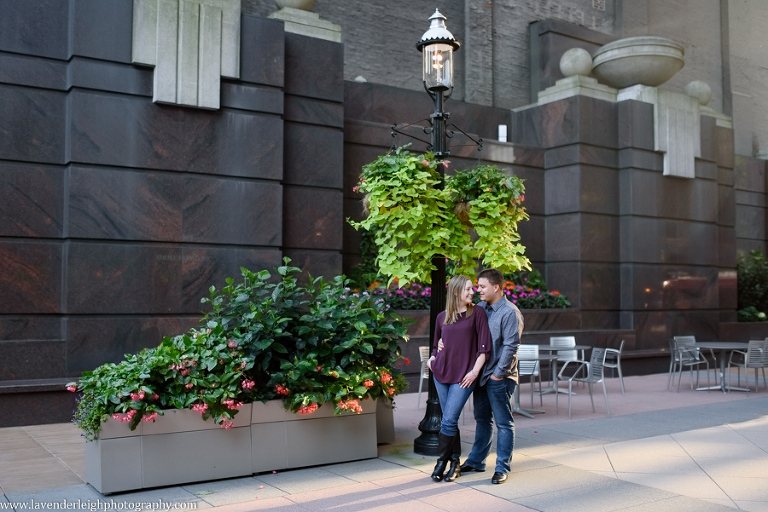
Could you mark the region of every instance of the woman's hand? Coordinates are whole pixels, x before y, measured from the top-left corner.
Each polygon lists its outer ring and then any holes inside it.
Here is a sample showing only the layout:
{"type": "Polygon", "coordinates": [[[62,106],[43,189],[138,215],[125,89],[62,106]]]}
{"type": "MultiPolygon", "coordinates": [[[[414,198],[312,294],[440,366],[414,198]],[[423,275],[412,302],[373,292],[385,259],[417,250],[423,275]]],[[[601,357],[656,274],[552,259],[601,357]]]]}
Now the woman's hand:
{"type": "Polygon", "coordinates": [[[460,384],[461,389],[462,388],[467,388],[472,385],[473,381],[474,382],[478,375],[477,374],[474,370],[472,370],[466,374],[462,380],[460,384]]]}

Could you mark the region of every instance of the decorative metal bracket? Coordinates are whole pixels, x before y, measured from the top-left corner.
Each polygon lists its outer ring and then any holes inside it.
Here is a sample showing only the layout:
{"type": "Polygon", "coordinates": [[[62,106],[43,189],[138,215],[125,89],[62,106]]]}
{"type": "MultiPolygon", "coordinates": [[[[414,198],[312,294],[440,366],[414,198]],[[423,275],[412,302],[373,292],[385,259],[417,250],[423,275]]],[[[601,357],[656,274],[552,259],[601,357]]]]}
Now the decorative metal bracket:
{"type": "MultiPolygon", "coordinates": [[[[433,129],[433,125],[430,118],[426,118],[415,123],[403,124],[395,124],[391,126],[391,136],[396,139],[398,135],[401,135],[416,140],[425,144],[428,152],[434,150],[431,140],[425,139],[413,134],[421,132],[427,135],[431,135],[433,129]],[[419,128],[411,130],[410,134],[407,130],[411,128],[419,128]]],[[[478,151],[482,151],[484,142],[482,138],[476,139],[454,124],[450,124],[448,130],[446,130],[446,137],[449,141],[455,137],[457,131],[475,144],[478,151]]],[[[464,144],[458,147],[465,147],[473,144],[464,144]]],[[[393,146],[397,145],[393,140],[393,146]]],[[[445,113],[447,118],[449,113],[445,113]]]]}

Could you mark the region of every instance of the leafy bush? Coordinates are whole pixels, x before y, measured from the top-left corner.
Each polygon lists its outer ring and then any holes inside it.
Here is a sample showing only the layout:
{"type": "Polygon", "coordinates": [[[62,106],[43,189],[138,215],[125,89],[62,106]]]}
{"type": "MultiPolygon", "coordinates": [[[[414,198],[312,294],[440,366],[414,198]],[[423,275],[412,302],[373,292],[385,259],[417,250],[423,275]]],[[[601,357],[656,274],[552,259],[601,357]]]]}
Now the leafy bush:
{"type": "Polygon", "coordinates": [[[133,430],[142,421],[152,421],[166,409],[193,409],[225,428],[231,427],[233,418],[243,403],[282,398],[288,410],[308,415],[325,403],[332,403],[337,414],[344,411],[361,412],[360,400],[382,397],[391,399],[407,386],[396,366],[401,358],[399,342],[407,337],[405,322],[383,300],[368,292],[353,293],[342,275],[328,282],[319,277],[300,287],[296,277],[300,269],[288,266],[288,258],[277,270],[277,280],[266,270],[256,273],[241,268],[243,280],[237,284],[230,277],[221,291],[211,286],[209,297],[202,300],[211,305],[211,311],[202,318],[200,327],[180,335],[165,338],[158,347],[143,350],[116,364],[109,363],[83,374],[79,382],[68,384],[68,390],[82,392],[73,421],[83,430],[88,441],[97,438],[103,422],[110,417],[127,422],[133,430]]]}
{"type": "Polygon", "coordinates": [[[768,312],[768,262],[760,250],[753,250],[747,256],[741,255],[737,261],[737,298],[740,321],[756,321],[765,320],[765,316],[761,317],[758,314],[768,312]]]}

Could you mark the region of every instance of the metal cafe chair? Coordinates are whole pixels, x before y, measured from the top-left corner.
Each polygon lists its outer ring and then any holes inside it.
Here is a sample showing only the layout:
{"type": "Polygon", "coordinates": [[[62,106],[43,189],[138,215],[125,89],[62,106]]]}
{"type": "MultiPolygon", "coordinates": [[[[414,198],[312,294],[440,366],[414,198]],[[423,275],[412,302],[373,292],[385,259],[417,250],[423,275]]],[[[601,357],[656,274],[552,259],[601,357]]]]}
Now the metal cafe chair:
{"type": "MultiPolygon", "coordinates": [[[[539,383],[539,391],[542,387],[541,380],[540,362],[537,358],[539,357],[539,349],[538,345],[532,344],[520,344],[517,351],[518,365],[518,370],[519,376],[530,376],[531,396],[531,408],[534,404],[534,390],[536,377],[538,377],[539,383]]],[[[543,405],[543,400],[540,392],[540,405],[543,405]]]]}
{"type": "Polygon", "coordinates": [[[566,361],[559,373],[558,380],[568,381],[568,408],[569,418],[572,418],[572,387],[574,382],[586,383],[589,391],[592,407],[592,411],[595,412],[593,393],[593,384],[602,384],[606,408],[607,416],[610,416],[610,411],[604,377],[604,366],[606,354],[606,349],[596,347],[592,349],[590,362],[575,360],[566,361]],[[576,368],[572,369],[575,364],[576,368]]]}
{"type": "Polygon", "coordinates": [[[621,357],[625,341],[623,338],[618,349],[612,348],[606,348],[606,358],[604,366],[618,373],[622,394],[625,394],[625,388],[623,380],[623,376],[621,366],[621,357]]]}
{"type": "Polygon", "coordinates": [[[740,369],[745,368],[745,374],[747,369],[754,368],[755,372],[755,391],[759,392],[759,377],[758,370],[762,370],[764,383],[768,387],[766,382],[765,367],[768,366],[768,340],[750,340],[746,351],[735,350],[731,352],[727,365],[729,372],[731,365],[736,366],[737,370],[737,386],[740,386],[740,369]]]}
{"type": "Polygon", "coordinates": [[[707,370],[708,386],[711,385],[710,374],[710,368],[708,360],[702,356],[699,348],[695,346],[695,340],[687,339],[673,339],[678,360],[677,365],[678,381],[677,390],[679,390],[683,369],[687,367],[691,375],[691,389],[693,389],[693,370],[696,369],[696,381],[697,387],[699,382],[699,372],[701,365],[705,365],[707,370]]]}

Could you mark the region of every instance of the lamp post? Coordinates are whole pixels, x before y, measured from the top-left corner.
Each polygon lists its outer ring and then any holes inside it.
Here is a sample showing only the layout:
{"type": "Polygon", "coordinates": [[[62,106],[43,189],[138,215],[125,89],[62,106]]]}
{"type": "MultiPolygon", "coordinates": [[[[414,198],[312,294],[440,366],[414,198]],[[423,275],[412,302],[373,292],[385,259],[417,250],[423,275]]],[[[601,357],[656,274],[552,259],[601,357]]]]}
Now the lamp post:
{"type": "MultiPolygon", "coordinates": [[[[425,89],[434,101],[434,111],[430,117],[431,149],[438,161],[442,160],[451,153],[448,148],[446,126],[450,114],[443,111],[443,103],[450,95],[453,89],[453,51],[459,49],[460,44],[446,28],[446,19],[437,9],[430,19],[430,26],[417,44],[417,49],[423,53],[423,81],[425,89]]],[[[434,383],[430,377],[429,382],[427,403],[424,416],[419,425],[419,430],[423,433],[413,441],[415,453],[425,455],[437,455],[438,439],[442,414],[434,383]]],[[[429,338],[430,354],[435,331],[437,314],[446,307],[446,276],[444,256],[440,255],[431,260],[436,269],[431,275],[430,333],[429,338]]],[[[444,166],[438,163],[437,169],[441,177],[441,187],[444,174],[444,166]]]]}

